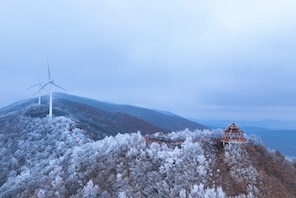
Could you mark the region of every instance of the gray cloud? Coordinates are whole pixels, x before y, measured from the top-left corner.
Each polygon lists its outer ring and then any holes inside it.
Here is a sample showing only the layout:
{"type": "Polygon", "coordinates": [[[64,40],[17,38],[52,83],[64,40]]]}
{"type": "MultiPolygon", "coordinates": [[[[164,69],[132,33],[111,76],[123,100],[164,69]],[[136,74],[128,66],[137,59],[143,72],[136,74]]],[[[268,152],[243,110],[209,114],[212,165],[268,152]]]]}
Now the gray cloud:
{"type": "Polygon", "coordinates": [[[160,2],[154,1],[141,2],[130,0],[122,2],[112,1],[56,1],[25,1],[15,0],[0,3],[0,36],[1,92],[3,96],[0,102],[0,107],[31,96],[31,92],[24,89],[37,82],[40,77],[44,83],[47,77],[46,70],[46,60],[49,59],[53,75],[56,81],[71,93],[106,101],[131,104],[174,111],[184,116],[202,118],[219,118],[231,110],[236,108],[237,116],[244,117],[257,112],[256,108],[263,106],[258,120],[271,117],[286,118],[283,111],[270,111],[282,107],[294,107],[296,99],[295,90],[293,86],[296,60],[294,56],[296,41],[294,37],[296,32],[295,19],[296,2],[291,0],[277,1],[273,0],[265,1],[235,1],[231,0],[221,1],[189,1],[178,2],[164,1],[160,2]]]}

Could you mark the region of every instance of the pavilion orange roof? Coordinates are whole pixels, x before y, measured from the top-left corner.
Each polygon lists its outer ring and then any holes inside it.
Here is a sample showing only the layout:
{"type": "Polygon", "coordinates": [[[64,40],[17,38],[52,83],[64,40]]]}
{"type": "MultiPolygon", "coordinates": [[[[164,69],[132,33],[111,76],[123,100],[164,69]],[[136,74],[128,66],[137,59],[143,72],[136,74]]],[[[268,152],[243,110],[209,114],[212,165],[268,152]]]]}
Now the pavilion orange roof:
{"type": "Polygon", "coordinates": [[[245,134],[244,133],[238,126],[237,127],[234,123],[230,125],[224,132],[225,133],[241,134],[245,134]]]}

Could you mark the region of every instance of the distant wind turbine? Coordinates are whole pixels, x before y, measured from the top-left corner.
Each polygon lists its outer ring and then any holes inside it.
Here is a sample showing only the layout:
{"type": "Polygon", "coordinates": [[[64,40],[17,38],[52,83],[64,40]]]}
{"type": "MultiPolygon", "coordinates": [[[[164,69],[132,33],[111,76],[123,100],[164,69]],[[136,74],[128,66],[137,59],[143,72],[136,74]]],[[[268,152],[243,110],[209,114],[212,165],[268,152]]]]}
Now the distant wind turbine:
{"type": "Polygon", "coordinates": [[[49,86],[49,97],[50,95],[49,102],[49,118],[52,118],[52,105],[53,107],[52,103],[53,105],[52,100],[52,87],[53,85],[65,91],[66,91],[65,89],[60,86],[56,84],[55,84],[53,79],[51,79],[50,69],[49,64],[47,59],[48,73],[48,77],[49,81],[43,86],[40,88],[38,92],[35,93],[37,93],[47,86],[49,86]]]}
{"type": "Polygon", "coordinates": [[[36,95],[38,92],[38,105],[41,105],[41,92],[39,92],[43,89],[46,91],[48,91],[44,88],[43,88],[42,83],[41,83],[39,78],[39,83],[35,84],[32,86],[27,89],[29,89],[33,88],[37,86],[39,87],[39,91],[33,95],[36,95]]]}

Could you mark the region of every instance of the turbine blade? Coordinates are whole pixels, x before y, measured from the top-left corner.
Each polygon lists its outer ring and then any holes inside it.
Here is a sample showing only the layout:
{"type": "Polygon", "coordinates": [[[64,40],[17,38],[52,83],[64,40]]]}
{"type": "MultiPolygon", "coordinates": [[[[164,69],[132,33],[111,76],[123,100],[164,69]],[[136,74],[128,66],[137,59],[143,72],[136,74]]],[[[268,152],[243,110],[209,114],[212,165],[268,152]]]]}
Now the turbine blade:
{"type": "Polygon", "coordinates": [[[47,59],[48,72],[48,77],[50,82],[51,81],[51,77],[49,63],[47,59]]]}
{"type": "Polygon", "coordinates": [[[53,85],[65,91],[67,91],[67,90],[58,85],[53,82],[52,83],[53,85]]]}
{"type": "Polygon", "coordinates": [[[27,90],[39,85],[39,83],[35,84],[32,86],[28,88],[27,89],[27,90]]]}
{"type": "Polygon", "coordinates": [[[43,86],[43,90],[44,90],[48,93],[50,92],[44,87],[43,86]]]}
{"type": "Polygon", "coordinates": [[[33,96],[40,92],[42,89],[46,89],[44,88],[49,84],[51,83],[49,82],[47,83],[38,90],[33,96]]]}

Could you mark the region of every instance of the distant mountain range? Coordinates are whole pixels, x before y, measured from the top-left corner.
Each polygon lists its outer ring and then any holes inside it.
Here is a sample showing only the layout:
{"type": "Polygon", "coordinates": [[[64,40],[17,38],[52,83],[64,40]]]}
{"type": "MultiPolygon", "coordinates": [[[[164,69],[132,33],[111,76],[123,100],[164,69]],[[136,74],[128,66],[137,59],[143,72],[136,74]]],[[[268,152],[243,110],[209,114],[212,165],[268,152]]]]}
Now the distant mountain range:
{"type": "Polygon", "coordinates": [[[239,125],[241,127],[247,127],[262,128],[270,130],[296,130],[296,120],[282,121],[284,120],[269,120],[271,119],[255,121],[245,120],[200,120],[192,119],[192,121],[198,122],[203,124],[210,128],[225,128],[234,122],[235,123],[239,125]]]}
{"type": "MultiPolygon", "coordinates": [[[[191,130],[200,129],[205,129],[206,127],[202,125],[186,119],[169,112],[167,112],[142,108],[129,105],[121,105],[102,102],[82,97],[60,93],[53,93],[53,114],[56,116],[66,116],[77,120],[81,128],[88,130],[92,139],[97,140],[109,135],[115,135],[118,133],[127,133],[141,131],[142,134],[160,132],[179,131],[187,128],[191,130]]],[[[4,108],[0,109],[0,114],[4,115],[10,112],[21,111],[25,116],[37,117],[41,118],[46,116],[48,112],[48,96],[42,96],[43,105],[38,106],[37,99],[30,99],[18,102],[4,108]]]]}
{"type": "Polygon", "coordinates": [[[254,134],[261,138],[264,145],[273,150],[279,151],[287,156],[296,157],[296,121],[292,121],[270,120],[255,121],[233,120],[200,120],[196,121],[210,128],[219,128],[224,129],[228,126],[234,122],[248,135],[254,134]]]}

